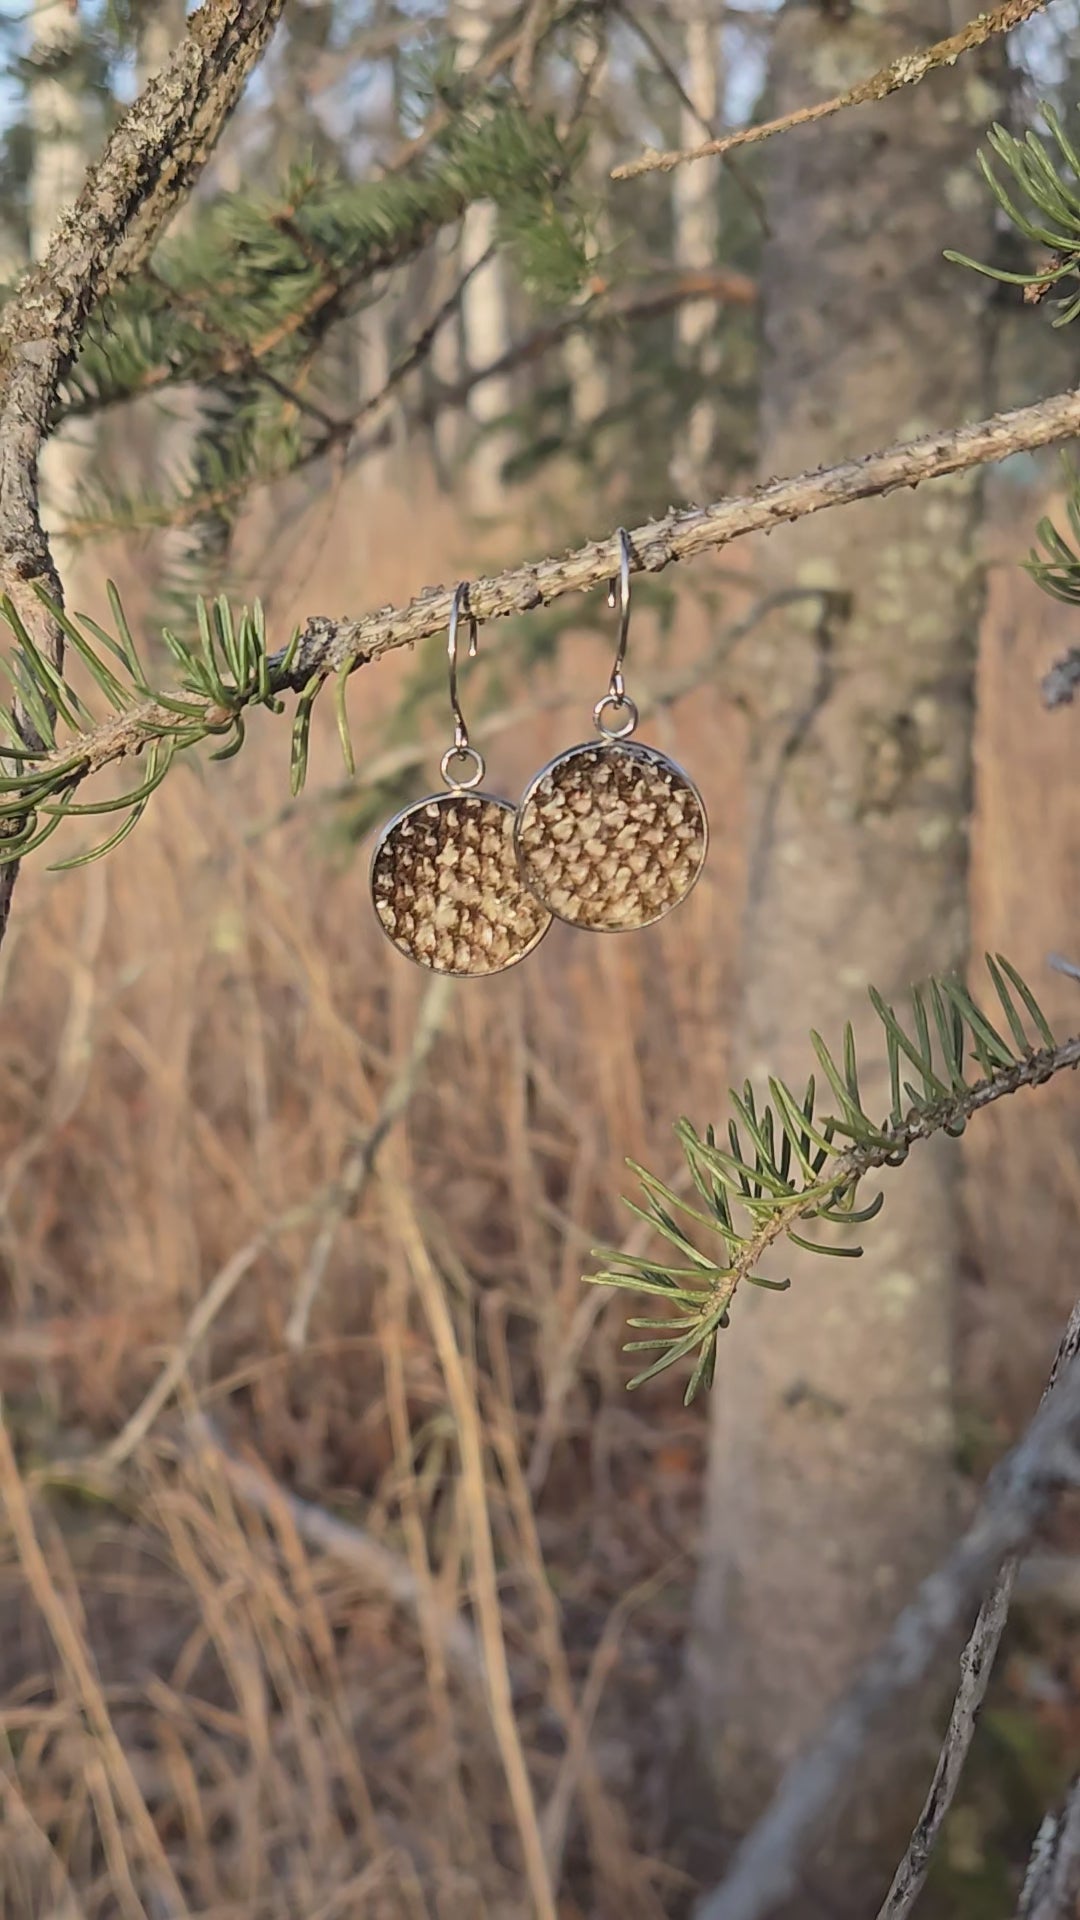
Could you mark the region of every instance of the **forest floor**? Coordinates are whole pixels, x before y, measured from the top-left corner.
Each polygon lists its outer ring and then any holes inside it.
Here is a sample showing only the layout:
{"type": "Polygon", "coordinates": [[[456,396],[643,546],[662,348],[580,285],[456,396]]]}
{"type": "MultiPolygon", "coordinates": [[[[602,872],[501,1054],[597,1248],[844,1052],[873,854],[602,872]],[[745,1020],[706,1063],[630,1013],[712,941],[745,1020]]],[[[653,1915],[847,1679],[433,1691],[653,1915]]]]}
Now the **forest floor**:
{"type": "MultiPolygon", "coordinates": [[[[219,767],[189,755],[115,855],[70,875],[25,871],[0,966],[0,1384],[22,1474],[0,1453],[0,1771],[3,1920],[190,1914],[233,1920],[520,1916],[522,1833],[537,1825],[564,1919],[656,1920],[688,1909],[670,1788],[688,1719],[681,1667],[696,1551],[707,1410],[683,1407],[674,1375],[628,1397],[624,1300],[580,1284],[592,1247],[629,1233],[627,1157],[668,1178],[677,1172],[675,1118],[722,1119],[738,978],[744,725],[714,677],[661,708],[643,733],[681,758],[702,784],[715,830],[706,877],[678,915],[632,940],[589,940],[560,926],[519,972],[442,992],[393,953],[373,920],[361,834],[406,797],[384,757],[418,737],[387,722],[418,661],[395,655],[349,688],[359,781],[344,776],[329,701],[316,710],[308,791],[288,806],[288,723],[258,715],[243,755],[219,767]],[[438,1028],[407,1107],[352,1206],[363,1141],[409,1055],[420,1017],[438,1028]],[[494,1653],[510,1676],[514,1713],[487,1704],[480,1665],[494,1653]],[[188,1328],[187,1357],[160,1409],[145,1401],[188,1328]],[[528,1792],[507,1790],[507,1754],[525,1756],[528,1792]],[[302,1338],[295,1317],[305,1288],[315,1296],[302,1338]]],[[[1037,676],[1069,642],[1068,619],[1010,566],[993,566],[981,645],[972,950],[1004,949],[1068,1031],[1078,990],[1044,964],[1070,931],[1080,960],[1080,817],[1073,715],[1041,712],[1037,676]]],[[[958,1339],[961,1504],[1031,1410],[1075,1290],[1080,1125],[1071,1082],[982,1115],[963,1146],[973,1246],[958,1339]]],[[[1033,1564],[925,1912],[1006,1915],[1041,1812],[1080,1755],[1080,1561],[1058,1553],[1033,1564]]],[[[318,514],[246,526],[240,554],[282,635],[296,615],[374,606],[480,566],[449,505],[365,491],[357,479],[318,514]]],[[[531,711],[489,738],[489,787],[511,793],[559,746],[584,736],[609,663],[607,629],[575,632],[523,682],[480,654],[476,700],[531,711]]],[[[642,595],[631,664],[636,688],[684,674],[754,597],[751,553],[680,580],[669,639],[642,595]]],[[[148,611],[139,555],[107,555],[137,619],[148,611]]],[[[423,723],[432,786],[444,739],[423,723]]]]}

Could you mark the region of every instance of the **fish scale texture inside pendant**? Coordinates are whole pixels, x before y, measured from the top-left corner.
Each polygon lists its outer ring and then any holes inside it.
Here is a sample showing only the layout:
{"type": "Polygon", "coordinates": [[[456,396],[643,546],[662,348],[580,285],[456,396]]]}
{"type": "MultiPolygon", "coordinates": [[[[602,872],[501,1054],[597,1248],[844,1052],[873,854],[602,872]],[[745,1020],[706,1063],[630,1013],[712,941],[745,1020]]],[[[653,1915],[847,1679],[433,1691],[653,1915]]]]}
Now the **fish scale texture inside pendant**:
{"type": "Polygon", "coordinates": [[[512,843],[514,810],[508,803],[484,794],[450,792],[413,805],[388,825],[376,847],[372,865],[372,891],[378,919],[393,943],[411,959],[440,973],[466,976],[492,974],[513,965],[533,949],[550,925],[550,914],[523,884],[512,843]]]}
{"type": "Polygon", "coordinates": [[[616,742],[606,745],[583,745],[559,757],[533,781],[520,806],[515,837],[524,874],[540,899],[560,918],[593,931],[641,929],[662,917],[689,893],[700,873],[707,849],[707,824],[703,801],[690,778],[662,753],[638,743],[616,742]]]}

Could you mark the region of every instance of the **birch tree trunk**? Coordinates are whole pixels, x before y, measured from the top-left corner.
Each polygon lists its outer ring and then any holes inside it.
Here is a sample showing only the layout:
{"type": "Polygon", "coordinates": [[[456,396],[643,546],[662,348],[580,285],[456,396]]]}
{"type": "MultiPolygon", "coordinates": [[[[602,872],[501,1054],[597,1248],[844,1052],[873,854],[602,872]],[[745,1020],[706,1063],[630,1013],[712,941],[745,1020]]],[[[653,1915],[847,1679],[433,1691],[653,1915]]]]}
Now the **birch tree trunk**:
{"type": "MultiPolygon", "coordinates": [[[[947,1140],[889,1176],[885,1214],[866,1229],[866,1257],[857,1263],[784,1252],[793,1287],[784,1297],[747,1290],[721,1343],[690,1672],[694,1708],[729,1820],[743,1825],[940,1551],[950,1508],[952,1293],[964,1251],[957,1149],[947,1140]]],[[[759,552],[764,585],[818,587],[833,596],[831,614],[786,615],[755,647],[754,817],[740,1036],[743,1070],[806,1084],[811,1026],[835,1042],[853,1019],[870,1110],[888,1111],[883,1036],[866,1003],[867,982],[900,997],[913,979],[964,964],[974,641],[978,608],[979,479],[968,474],[776,532],[759,552]]],[[[998,60],[978,57],[885,103],[774,141],[768,149],[761,472],[794,471],[991,410],[987,283],[941,259],[948,244],[985,259],[992,250],[991,204],[974,168],[977,138],[1001,109],[998,60]]],[[[955,25],[939,0],[842,19],[790,0],[777,24],[772,67],[776,114],[830,93],[955,25]]]]}
{"type": "MultiPolygon", "coordinates": [[[[683,9],[686,40],[684,87],[694,110],[682,105],[679,143],[692,147],[710,132],[719,135],[720,74],[717,11],[712,0],[686,0],[683,9]]],[[[718,181],[715,167],[700,164],[676,169],[671,177],[675,264],[690,271],[715,267],[718,250],[718,181]]],[[[706,391],[691,409],[672,460],[672,480],[689,497],[704,498],[707,469],[715,433],[715,409],[706,391]]],[[[717,331],[717,312],[709,302],[688,302],[676,311],[676,341],[681,356],[697,367],[704,387],[718,366],[718,355],[710,348],[717,331]]]]}
{"type": "MultiPolygon", "coordinates": [[[[600,343],[588,331],[571,332],[563,348],[563,357],[570,383],[571,408],[576,426],[589,429],[604,416],[610,402],[613,352],[617,351],[610,340],[600,343]]],[[[597,233],[602,246],[610,244],[611,231],[605,202],[611,191],[609,175],[615,153],[602,103],[609,76],[607,53],[603,52],[593,75],[592,98],[597,107],[586,160],[588,189],[594,192],[601,209],[597,215],[597,233]]],[[[591,72],[598,55],[597,34],[605,30],[603,20],[594,18],[580,23],[574,35],[575,61],[581,73],[591,72]]]]}
{"type": "MultiPolygon", "coordinates": [[[[512,403],[512,385],[508,376],[483,381],[471,393],[467,412],[481,435],[469,456],[467,474],[468,504],[480,517],[494,517],[502,511],[503,495],[502,469],[512,449],[512,436],[493,425],[508,413],[512,403]]],[[[510,346],[510,328],[504,264],[495,257],[472,273],[461,303],[462,358],[465,368],[479,368],[494,362],[510,346]]],[[[475,268],[495,242],[498,215],[490,202],[472,204],[464,216],[457,265],[462,274],[475,268]]],[[[493,12],[485,0],[459,0],[454,10],[454,26],[461,39],[460,66],[465,72],[475,64],[490,30],[493,12]]]]}

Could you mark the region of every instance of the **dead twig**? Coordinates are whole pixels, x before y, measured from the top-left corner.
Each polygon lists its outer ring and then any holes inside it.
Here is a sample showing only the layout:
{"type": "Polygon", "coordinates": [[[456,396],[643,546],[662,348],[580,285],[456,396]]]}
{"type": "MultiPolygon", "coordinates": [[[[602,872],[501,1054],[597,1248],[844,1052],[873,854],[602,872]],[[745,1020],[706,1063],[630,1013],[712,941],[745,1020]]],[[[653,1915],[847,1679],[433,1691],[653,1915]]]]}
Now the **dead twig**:
{"type": "Polygon", "coordinates": [[[889,1710],[926,1675],[944,1644],[1006,1558],[1025,1545],[1062,1483],[1074,1481],[1080,1468],[1080,1362],[1074,1359],[1062,1372],[1058,1385],[1041,1407],[1022,1439],[992,1473],[977,1517],[946,1559],[922,1584],[852,1688],[828,1720],[820,1736],[786,1772],[769,1808],[737,1850],[727,1879],[698,1906],[697,1920],[760,1920],[797,1890],[800,1867],[826,1815],[834,1814],[848,1792],[870,1740],[889,1710]]]}
{"type": "Polygon", "coordinates": [[[705,142],[694,148],[662,151],[648,150],[636,160],[613,168],[611,178],[618,180],[634,179],[648,173],[669,171],[680,165],[713,156],[721,157],[797,127],[816,123],[850,107],[884,99],[900,89],[916,84],[937,68],[954,64],[961,55],[1016,27],[1044,8],[1048,0],[1004,0],[1004,4],[974,18],[957,32],[928,47],[900,57],[851,88],[824,101],[795,110],[783,116],[705,142]]]}
{"type": "Polygon", "coordinates": [[[1080,1775],[1073,1780],[1061,1811],[1047,1815],[1039,1829],[1029,1864],[1018,1910],[1018,1920],[1074,1920],[1080,1909],[1080,1780],[1080,1775]]]}
{"type": "MultiPolygon", "coordinates": [[[[926,1879],[930,1858],[962,1773],[1007,1617],[1018,1570],[1018,1557],[1012,1554],[1001,1568],[990,1594],[985,1598],[960,1660],[961,1678],[944,1741],[928,1795],[904,1855],[877,1920],[902,1920],[911,1910],[926,1879]]],[[[1080,1351],[1080,1303],[1076,1305],[1062,1337],[1042,1399],[1051,1394],[1061,1371],[1080,1351]]]]}

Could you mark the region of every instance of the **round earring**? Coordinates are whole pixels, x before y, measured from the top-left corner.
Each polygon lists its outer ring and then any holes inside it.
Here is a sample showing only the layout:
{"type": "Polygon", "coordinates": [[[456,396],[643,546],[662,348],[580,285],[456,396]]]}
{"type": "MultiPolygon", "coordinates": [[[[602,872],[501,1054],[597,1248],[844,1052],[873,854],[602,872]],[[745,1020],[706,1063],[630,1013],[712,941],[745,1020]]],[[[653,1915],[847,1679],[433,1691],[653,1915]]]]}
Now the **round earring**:
{"type": "Polygon", "coordinates": [[[478,790],[486,769],[482,755],[470,744],[457,690],[457,638],[460,615],[465,610],[470,624],[469,656],[476,657],[478,626],[467,605],[468,584],[462,581],[454,592],[448,641],[450,703],[454,719],[454,744],[442,756],[441,771],[449,790],[415,802],[398,813],[381,832],[371,859],[371,889],[378,922],[400,953],[440,974],[477,977],[500,972],[522,960],[538,943],[551,925],[551,915],[523,883],[513,847],[514,807],[507,801],[478,790]]]}
{"type": "Polygon", "coordinates": [[[620,575],[608,588],[608,606],[621,609],[618,645],[608,691],[597,703],[592,714],[601,743],[586,742],[562,752],[535,776],[520,801],[513,835],[526,884],[549,911],[571,924],[594,931],[635,930],[659,920],[689,894],[701,873],[708,845],[708,820],[700,792],[686,772],[660,750],[631,741],[640,716],[625,689],[623,674],[630,614],[630,548],[627,533],[620,528],[620,575]]]}

